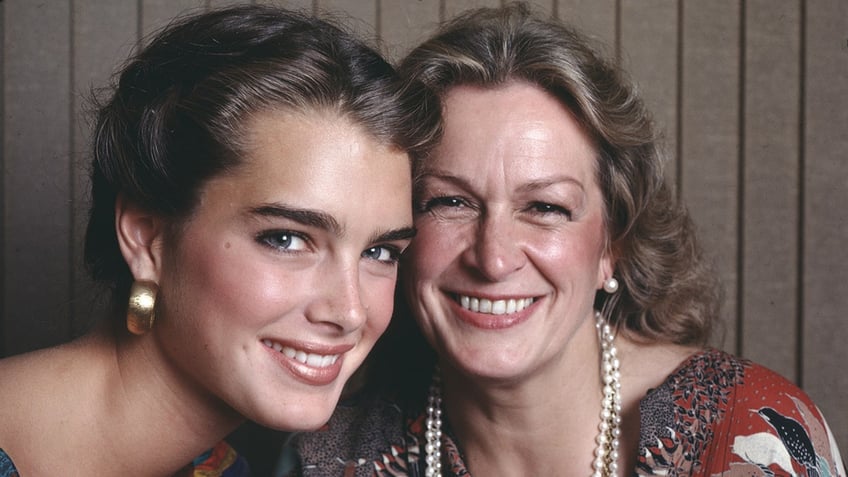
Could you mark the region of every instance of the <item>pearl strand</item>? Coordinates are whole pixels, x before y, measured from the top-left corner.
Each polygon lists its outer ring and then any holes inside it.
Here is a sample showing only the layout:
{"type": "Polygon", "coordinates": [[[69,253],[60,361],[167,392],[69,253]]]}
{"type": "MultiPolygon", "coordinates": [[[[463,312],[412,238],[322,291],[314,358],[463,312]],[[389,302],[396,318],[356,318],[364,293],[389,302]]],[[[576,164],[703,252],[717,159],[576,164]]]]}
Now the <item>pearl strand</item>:
{"type": "Polygon", "coordinates": [[[425,424],[425,456],[426,466],[425,477],[441,477],[441,442],[442,430],[441,387],[439,370],[436,366],[432,380],[428,395],[428,400],[426,412],[427,416],[425,424]]]}
{"type": "Polygon", "coordinates": [[[595,316],[601,351],[601,371],[603,386],[602,408],[600,418],[599,432],[593,465],[594,471],[591,477],[608,477],[616,475],[618,466],[617,462],[618,456],[621,417],[620,376],[620,363],[614,343],[614,335],[609,324],[604,320],[600,313],[596,311],[595,316]]]}
{"type": "MultiPolygon", "coordinates": [[[[617,466],[621,417],[620,380],[620,364],[614,342],[614,333],[597,310],[595,316],[601,351],[601,371],[603,387],[602,409],[600,415],[599,434],[596,440],[597,444],[594,457],[592,477],[612,477],[617,473],[617,466]]],[[[428,396],[425,426],[425,477],[441,477],[441,442],[442,432],[441,385],[438,366],[434,373],[428,396]]]]}

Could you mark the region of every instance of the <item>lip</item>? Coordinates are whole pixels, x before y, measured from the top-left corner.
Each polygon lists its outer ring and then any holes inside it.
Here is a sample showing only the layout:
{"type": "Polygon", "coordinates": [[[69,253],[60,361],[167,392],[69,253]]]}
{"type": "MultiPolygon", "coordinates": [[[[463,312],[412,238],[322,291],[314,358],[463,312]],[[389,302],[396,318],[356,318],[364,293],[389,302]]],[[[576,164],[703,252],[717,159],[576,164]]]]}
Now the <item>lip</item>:
{"type": "Polygon", "coordinates": [[[511,328],[528,320],[542,297],[538,296],[526,295],[504,296],[496,297],[477,294],[454,293],[447,293],[450,303],[451,308],[458,319],[474,327],[486,330],[497,330],[511,328]],[[522,310],[511,313],[495,314],[470,310],[462,306],[459,302],[461,296],[467,296],[485,299],[494,302],[507,300],[517,300],[532,297],[533,302],[523,308],[522,310]]]}
{"type": "Polygon", "coordinates": [[[297,379],[306,384],[316,386],[324,386],[332,383],[338,379],[344,362],[345,354],[354,348],[354,344],[329,346],[307,343],[274,340],[266,337],[259,342],[277,362],[281,366],[297,379]]]}

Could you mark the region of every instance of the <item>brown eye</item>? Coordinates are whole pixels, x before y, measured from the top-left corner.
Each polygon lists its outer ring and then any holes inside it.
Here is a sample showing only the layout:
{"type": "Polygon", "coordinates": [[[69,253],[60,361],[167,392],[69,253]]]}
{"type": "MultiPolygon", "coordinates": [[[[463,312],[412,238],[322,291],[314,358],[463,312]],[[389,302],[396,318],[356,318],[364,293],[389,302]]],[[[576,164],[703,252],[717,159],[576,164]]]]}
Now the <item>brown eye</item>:
{"type": "Polygon", "coordinates": [[[422,209],[423,213],[438,208],[458,208],[467,207],[468,205],[466,201],[459,197],[451,196],[447,196],[443,197],[435,197],[424,202],[422,209]]]}
{"type": "Polygon", "coordinates": [[[548,203],[540,202],[532,202],[528,208],[532,212],[543,215],[554,214],[563,216],[571,220],[572,213],[567,209],[563,207],[556,205],[548,203]]]}

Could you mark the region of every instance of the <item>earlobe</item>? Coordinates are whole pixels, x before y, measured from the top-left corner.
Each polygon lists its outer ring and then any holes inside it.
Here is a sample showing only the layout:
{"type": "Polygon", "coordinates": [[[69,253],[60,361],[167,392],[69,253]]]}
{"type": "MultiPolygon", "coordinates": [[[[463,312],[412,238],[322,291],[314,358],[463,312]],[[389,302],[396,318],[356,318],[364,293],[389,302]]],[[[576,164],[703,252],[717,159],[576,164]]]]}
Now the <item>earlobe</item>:
{"type": "Polygon", "coordinates": [[[144,280],[158,283],[161,270],[162,257],[161,252],[164,226],[160,216],[142,208],[119,193],[115,205],[115,219],[117,239],[123,256],[135,280],[144,280]]]}
{"type": "Polygon", "coordinates": [[[597,283],[596,289],[601,289],[607,287],[607,283],[610,278],[613,278],[615,267],[615,259],[611,250],[607,249],[602,256],[599,263],[597,283]]]}

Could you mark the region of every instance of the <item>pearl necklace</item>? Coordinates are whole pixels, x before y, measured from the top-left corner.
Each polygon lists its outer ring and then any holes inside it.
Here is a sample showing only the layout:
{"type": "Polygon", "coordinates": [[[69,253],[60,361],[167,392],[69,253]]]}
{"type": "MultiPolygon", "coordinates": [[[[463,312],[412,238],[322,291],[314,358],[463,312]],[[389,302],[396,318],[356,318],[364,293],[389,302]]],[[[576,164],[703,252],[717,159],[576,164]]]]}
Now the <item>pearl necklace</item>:
{"type": "MultiPolygon", "coordinates": [[[[602,409],[600,415],[599,434],[596,440],[597,444],[594,456],[592,477],[610,477],[616,475],[621,420],[620,375],[620,364],[614,342],[614,335],[609,324],[605,322],[600,313],[596,311],[595,316],[601,351],[601,371],[603,387],[602,409]]],[[[442,415],[441,381],[438,366],[434,373],[428,396],[425,426],[425,447],[426,477],[441,477],[442,464],[441,459],[442,415]]]]}

